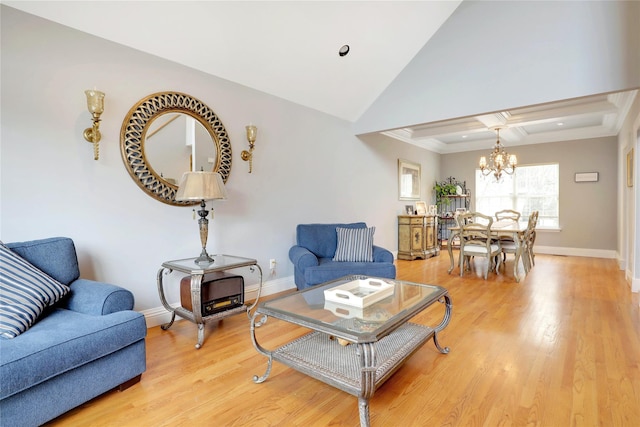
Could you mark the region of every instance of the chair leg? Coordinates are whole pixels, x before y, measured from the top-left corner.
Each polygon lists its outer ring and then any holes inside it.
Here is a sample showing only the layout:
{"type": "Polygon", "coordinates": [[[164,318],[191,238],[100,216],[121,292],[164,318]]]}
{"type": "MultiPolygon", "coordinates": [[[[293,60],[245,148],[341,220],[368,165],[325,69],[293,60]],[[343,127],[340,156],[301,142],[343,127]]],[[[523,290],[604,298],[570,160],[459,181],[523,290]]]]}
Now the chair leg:
{"type": "Polygon", "coordinates": [[[497,257],[493,256],[489,256],[488,258],[487,256],[488,263],[487,268],[485,271],[484,279],[487,280],[489,271],[491,270],[493,271],[495,267],[496,264],[495,259],[497,257]]]}
{"type": "Polygon", "coordinates": [[[493,271],[495,267],[496,263],[495,260],[496,256],[488,256],[487,259],[487,267],[485,271],[484,278],[486,280],[487,280],[489,271],[493,271]]]}
{"type": "Polygon", "coordinates": [[[525,248],[522,253],[521,257],[525,271],[526,275],[531,269],[531,262],[529,250],[525,248]]]}

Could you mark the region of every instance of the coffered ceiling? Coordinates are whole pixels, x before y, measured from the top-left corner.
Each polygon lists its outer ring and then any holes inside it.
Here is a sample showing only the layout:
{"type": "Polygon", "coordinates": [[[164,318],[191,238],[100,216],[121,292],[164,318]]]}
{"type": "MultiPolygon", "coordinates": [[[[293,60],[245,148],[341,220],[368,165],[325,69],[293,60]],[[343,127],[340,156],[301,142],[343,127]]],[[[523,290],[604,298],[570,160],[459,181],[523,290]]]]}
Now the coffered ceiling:
{"type": "Polygon", "coordinates": [[[383,132],[387,136],[440,153],[451,153],[491,148],[496,140],[495,128],[500,127],[500,140],[507,146],[525,145],[558,141],[614,136],[618,133],[639,90],[598,95],[520,108],[420,125],[383,132]]]}

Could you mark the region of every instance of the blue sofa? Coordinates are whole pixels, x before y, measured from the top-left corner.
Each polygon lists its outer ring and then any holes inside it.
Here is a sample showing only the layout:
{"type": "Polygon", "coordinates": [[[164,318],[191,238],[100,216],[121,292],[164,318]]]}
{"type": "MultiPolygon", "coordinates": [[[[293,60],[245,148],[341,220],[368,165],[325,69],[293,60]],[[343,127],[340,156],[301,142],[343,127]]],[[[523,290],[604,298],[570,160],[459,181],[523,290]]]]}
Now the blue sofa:
{"type": "Polygon", "coordinates": [[[146,368],[146,353],[145,349],[146,323],[143,315],[133,311],[134,299],[130,291],[117,286],[78,278],[79,270],[75,247],[71,239],[62,237],[7,244],[6,246],[43,272],[71,288],[70,292],[52,307],[48,308],[29,329],[13,338],[0,338],[0,425],[5,426],[35,426],[40,425],[101,394],[117,387],[123,389],[138,382],[146,368]]]}
{"type": "Polygon", "coordinates": [[[342,224],[338,223],[328,224],[299,224],[296,228],[296,245],[290,248],[289,257],[294,266],[294,279],[296,287],[300,290],[348,275],[354,274],[395,279],[396,273],[393,254],[385,248],[372,245],[372,262],[346,262],[333,260],[338,244],[337,228],[356,229],[368,228],[365,222],[342,224]]]}

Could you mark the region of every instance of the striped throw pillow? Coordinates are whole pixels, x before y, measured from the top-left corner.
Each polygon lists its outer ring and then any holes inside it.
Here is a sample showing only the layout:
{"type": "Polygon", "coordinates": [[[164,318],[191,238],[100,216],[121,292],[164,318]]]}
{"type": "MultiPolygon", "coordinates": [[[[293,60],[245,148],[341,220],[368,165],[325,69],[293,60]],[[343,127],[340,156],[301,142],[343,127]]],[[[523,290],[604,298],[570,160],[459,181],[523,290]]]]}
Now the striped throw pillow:
{"type": "Polygon", "coordinates": [[[373,262],[373,236],[375,232],[375,227],[365,228],[344,228],[336,227],[337,237],[337,246],[333,261],[350,262],[373,262]]]}
{"type": "Polygon", "coordinates": [[[70,291],[70,288],[47,275],[43,272],[12,251],[0,241],[0,338],[14,338],[31,327],[46,308],[54,304],[70,291]]]}

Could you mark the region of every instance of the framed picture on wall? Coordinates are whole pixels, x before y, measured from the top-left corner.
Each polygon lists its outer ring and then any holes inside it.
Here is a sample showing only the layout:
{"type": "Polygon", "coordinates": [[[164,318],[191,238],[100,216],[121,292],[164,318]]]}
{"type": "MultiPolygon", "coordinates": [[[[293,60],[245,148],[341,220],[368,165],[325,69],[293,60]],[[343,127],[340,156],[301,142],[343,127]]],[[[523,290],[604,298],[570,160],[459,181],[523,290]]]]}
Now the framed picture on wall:
{"type": "Polygon", "coordinates": [[[421,168],[420,164],[410,162],[406,160],[398,159],[398,174],[399,196],[399,200],[419,200],[421,191],[421,168]]]}

